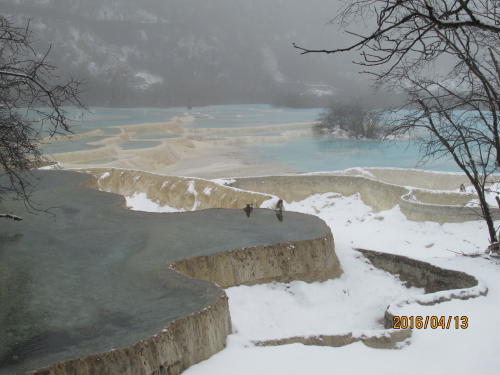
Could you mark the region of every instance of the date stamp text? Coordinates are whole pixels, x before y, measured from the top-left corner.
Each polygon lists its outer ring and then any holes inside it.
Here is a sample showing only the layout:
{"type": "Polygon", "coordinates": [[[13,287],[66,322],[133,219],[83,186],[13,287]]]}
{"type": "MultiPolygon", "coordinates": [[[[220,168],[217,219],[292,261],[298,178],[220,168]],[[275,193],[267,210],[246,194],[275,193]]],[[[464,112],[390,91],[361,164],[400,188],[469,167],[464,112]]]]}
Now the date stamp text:
{"type": "Polygon", "coordinates": [[[435,315],[427,316],[419,316],[394,316],[392,327],[394,329],[429,329],[467,329],[469,326],[469,321],[468,316],[439,316],[435,315]]]}

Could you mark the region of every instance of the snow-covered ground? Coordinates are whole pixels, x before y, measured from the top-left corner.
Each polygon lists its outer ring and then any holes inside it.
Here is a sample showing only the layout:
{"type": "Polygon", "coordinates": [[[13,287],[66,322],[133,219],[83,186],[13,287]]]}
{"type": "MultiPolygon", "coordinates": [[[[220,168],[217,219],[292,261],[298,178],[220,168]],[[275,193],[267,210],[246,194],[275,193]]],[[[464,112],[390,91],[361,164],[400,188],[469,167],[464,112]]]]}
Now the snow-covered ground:
{"type": "MultiPolygon", "coordinates": [[[[285,209],[319,216],[330,226],[335,240],[335,249],[345,273],[338,279],[319,283],[293,282],[234,287],[226,290],[229,300],[234,333],[228,337],[227,348],[208,359],[186,370],[185,375],[257,374],[290,375],[346,373],[395,374],[498,374],[500,370],[500,323],[497,319],[500,313],[500,261],[484,257],[463,256],[481,253],[488,246],[486,226],[480,221],[442,224],[408,221],[397,206],[391,210],[376,212],[362,202],[358,194],[348,197],[333,193],[312,195],[305,200],[286,205],[285,209]],[[374,267],[354,248],[363,248],[399,254],[429,262],[444,268],[461,270],[475,276],[489,288],[487,296],[466,300],[454,300],[429,306],[411,304],[401,307],[400,314],[410,316],[468,316],[468,329],[415,329],[411,338],[399,349],[373,349],[360,342],[337,348],[294,344],[272,347],[257,347],[252,341],[316,334],[336,334],[383,329],[381,318],[388,305],[401,297],[423,293],[422,289],[407,289],[397,278],[374,267]]],[[[161,207],[147,198],[142,192],[127,198],[127,205],[133,209],[156,212],[177,211],[171,207],[161,207]]]]}
{"type": "Polygon", "coordinates": [[[356,271],[343,274],[341,278],[320,283],[307,283],[300,281],[295,281],[288,284],[278,283],[235,287],[225,290],[230,300],[230,311],[234,330],[241,340],[256,341],[297,336],[346,334],[353,331],[379,329],[384,329],[381,319],[387,306],[397,297],[408,297],[413,293],[423,293],[423,289],[406,289],[398,280],[384,272],[376,269],[362,261],[357,261],[356,271]]]}
{"type": "Polygon", "coordinates": [[[147,198],[147,194],[138,192],[129,197],[125,197],[127,207],[132,210],[138,211],[155,212],[178,212],[182,210],[166,205],[160,206],[155,202],[147,198]]]}
{"type": "Polygon", "coordinates": [[[301,282],[234,287],[227,290],[233,323],[234,333],[228,337],[227,348],[208,359],[188,369],[186,375],[257,374],[331,374],[336,372],[358,374],[498,374],[500,370],[500,323],[497,319],[500,312],[500,265],[498,261],[481,257],[468,257],[461,254],[475,254],[484,250],[488,245],[486,228],[482,222],[439,224],[431,222],[409,222],[397,207],[387,211],[375,213],[361,201],[358,195],[346,197],[333,193],[312,196],[302,201],[286,205],[286,210],[313,214],[322,218],[331,228],[335,239],[336,251],[344,270],[342,278],[321,283],[308,284],[301,282]],[[355,251],[356,247],[395,253],[426,261],[445,268],[461,270],[473,275],[489,286],[488,296],[467,300],[454,300],[430,306],[408,304],[399,312],[409,316],[423,315],[468,316],[468,329],[415,329],[408,344],[397,350],[369,348],[360,342],[338,348],[309,346],[295,344],[273,347],[256,347],[251,340],[288,337],[297,335],[341,333],[361,329],[378,329],[382,327],[379,320],[388,304],[403,295],[423,291],[406,289],[396,278],[372,267],[355,251]]]}

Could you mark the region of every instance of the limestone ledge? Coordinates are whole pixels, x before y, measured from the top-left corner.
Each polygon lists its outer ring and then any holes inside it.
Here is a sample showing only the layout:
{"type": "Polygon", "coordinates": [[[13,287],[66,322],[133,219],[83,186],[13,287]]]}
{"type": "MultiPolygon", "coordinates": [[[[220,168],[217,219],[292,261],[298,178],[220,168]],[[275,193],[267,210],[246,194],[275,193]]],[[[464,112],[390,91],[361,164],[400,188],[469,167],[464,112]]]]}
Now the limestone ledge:
{"type": "Polygon", "coordinates": [[[289,282],[295,280],[300,280],[308,282],[323,281],[339,277],[342,272],[338,258],[333,250],[334,246],[332,234],[330,232],[327,236],[309,240],[281,243],[263,246],[257,246],[219,253],[207,256],[200,256],[179,260],[170,265],[170,268],[190,277],[214,282],[222,288],[240,285],[250,285],[260,283],[266,283],[274,281],[281,282],[289,282]]]}
{"type": "Polygon", "coordinates": [[[362,332],[353,332],[335,335],[324,335],[298,336],[286,338],[253,342],[257,346],[273,346],[286,345],[295,343],[299,343],[304,345],[319,346],[339,347],[351,344],[359,341],[370,347],[382,349],[391,349],[398,348],[399,343],[411,337],[411,330],[405,330],[387,329],[385,330],[374,330],[362,332]]]}
{"type": "Polygon", "coordinates": [[[198,210],[212,208],[243,208],[247,204],[251,204],[255,207],[261,207],[263,203],[272,199],[270,195],[242,190],[222,185],[205,179],[159,175],[142,171],[119,169],[107,169],[93,168],[82,171],[94,175],[97,180],[97,188],[104,191],[111,192],[125,196],[131,196],[138,192],[145,193],[149,199],[162,206],[167,205],[180,210],[198,210]]]}
{"type": "Polygon", "coordinates": [[[429,263],[398,255],[363,249],[355,249],[360,252],[376,267],[392,274],[396,275],[410,287],[415,287],[424,288],[425,294],[403,299],[397,300],[390,304],[386,309],[384,319],[386,328],[391,328],[394,316],[399,315],[398,311],[405,305],[414,303],[422,305],[431,305],[455,299],[468,299],[486,295],[488,293],[488,289],[485,284],[473,276],[460,271],[445,269],[435,266],[429,263]]]}
{"type": "Polygon", "coordinates": [[[210,305],[199,311],[177,319],[171,322],[159,332],[153,336],[126,347],[77,359],[60,362],[41,369],[26,373],[28,375],[93,375],[108,374],[131,375],[176,375],[192,365],[208,358],[225,347],[226,336],[231,333],[231,324],[227,297],[222,290],[221,295],[210,305]]]}
{"type": "MultiPolygon", "coordinates": [[[[274,176],[238,178],[230,186],[245,190],[278,196],[288,202],[303,200],[311,195],[333,192],[348,196],[359,193],[362,201],[376,212],[391,209],[397,205],[409,220],[418,221],[433,221],[441,223],[450,222],[462,222],[476,220],[481,220],[477,209],[465,207],[466,203],[475,198],[474,194],[458,193],[447,191],[431,191],[420,188],[412,188],[391,183],[377,180],[380,176],[362,175],[350,175],[340,172],[336,174],[318,174],[291,176],[274,176]]],[[[500,208],[490,208],[494,219],[500,219],[500,208]]],[[[454,175],[450,175],[454,182],[461,181],[454,175]]],[[[437,173],[432,173],[433,176],[444,178],[437,173]]],[[[394,170],[390,176],[394,177],[394,170]]]]}
{"type": "MultiPolygon", "coordinates": [[[[138,192],[146,193],[149,199],[161,205],[168,205],[181,210],[196,210],[210,208],[241,208],[250,203],[255,207],[271,207],[271,203],[279,197],[287,202],[303,200],[311,195],[335,192],[347,196],[359,193],[364,203],[372,207],[376,212],[390,209],[398,205],[407,218],[414,221],[463,222],[481,219],[477,209],[464,206],[475,197],[473,194],[444,191],[431,191],[423,187],[408,187],[395,184],[396,182],[403,184],[406,177],[415,185],[419,177],[428,180],[437,179],[439,188],[457,186],[465,180],[460,175],[390,169],[363,169],[362,173],[356,169],[344,171],[333,174],[319,174],[288,176],[273,176],[238,178],[228,185],[222,185],[210,180],[195,178],[167,176],[132,170],[92,168],[84,171],[97,177],[99,189],[128,196],[138,192]]],[[[500,219],[500,208],[491,208],[494,219],[500,219]]],[[[428,183],[420,186],[435,186],[428,183]]]]}

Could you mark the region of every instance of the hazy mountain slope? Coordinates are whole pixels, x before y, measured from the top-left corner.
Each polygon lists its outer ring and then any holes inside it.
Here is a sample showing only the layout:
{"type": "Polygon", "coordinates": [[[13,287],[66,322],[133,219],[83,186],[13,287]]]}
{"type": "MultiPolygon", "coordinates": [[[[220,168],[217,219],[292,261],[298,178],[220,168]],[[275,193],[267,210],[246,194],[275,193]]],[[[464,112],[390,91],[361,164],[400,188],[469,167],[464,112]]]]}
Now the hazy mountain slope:
{"type": "Polygon", "coordinates": [[[335,12],[335,2],[324,0],[311,0],[306,3],[300,0],[167,0],[31,0],[1,0],[0,7],[2,14],[10,15],[20,24],[29,17],[39,40],[40,48],[45,48],[52,42],[52,58],[65,72],[87,79],[87,94],[91,104],[112,105],[157,105],[161,106],[237,102],[270,102],[290,104],[312,103],[311,98],[324,92],[350,90],[356,83],[355,68],[345,63],[349,58],[336,59],[326,56],[300,56],[291,44],[297,42],[309,46],[327,46],[340,40],[337,28],[325,24],[335,12]],[[309,85],[321,83],[333,84],[335,88],[309,85]]]}

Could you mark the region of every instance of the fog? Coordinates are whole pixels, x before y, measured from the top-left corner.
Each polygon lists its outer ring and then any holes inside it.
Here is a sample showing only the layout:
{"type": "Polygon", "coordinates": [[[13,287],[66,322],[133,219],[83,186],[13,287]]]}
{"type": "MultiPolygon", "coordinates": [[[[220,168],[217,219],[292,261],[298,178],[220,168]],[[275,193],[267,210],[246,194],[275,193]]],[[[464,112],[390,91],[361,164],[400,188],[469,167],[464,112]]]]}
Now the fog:
{"type": "Polygon", "coordinates": [[[335,25],[327,24],[335,15],[340,1],[324,0],[134,0],[0,0],[1,12],[20,25],[30,18],[39,51],[44,51],[51,45],[50,59],[60,70],[60,74],[85,80],[83,99],[90,105],[113,106],[193,106],[213,104],[254,103],[293,106],[322,106],[336,97],[356,96],[368,91],[369,79],[357,73],[359,67],[352,64],[353,55],[334,56],[314,54],[302,55],[292,46],[293,42],[309,48],[333,48],[348,43],[347,36],[335,25]]]}

